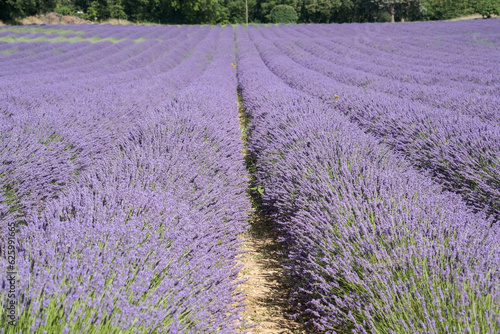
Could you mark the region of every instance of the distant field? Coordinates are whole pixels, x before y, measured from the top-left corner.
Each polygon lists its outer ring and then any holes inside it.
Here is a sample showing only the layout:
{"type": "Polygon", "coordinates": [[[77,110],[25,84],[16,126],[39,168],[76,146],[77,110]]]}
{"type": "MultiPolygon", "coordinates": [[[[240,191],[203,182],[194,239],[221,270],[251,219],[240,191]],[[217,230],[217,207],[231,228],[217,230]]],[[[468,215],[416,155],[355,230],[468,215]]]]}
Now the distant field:
{"type": "Polygon", "coordinates": [[[219,26],[154,26],[66,25],[0,27],[0,231],[1,251],[0,327],[3,333],[241,333],[250,323],[241,317],[246,302],[237,279],[242,242],[239,236],[248,231],[255,209],[270,222],[283,254],[283,271],[291,286],[287,302],[311,333],[498,333],[500,329],[500,61],[500,20],[475,20],[471,21],[382,24],[219,26]]]}

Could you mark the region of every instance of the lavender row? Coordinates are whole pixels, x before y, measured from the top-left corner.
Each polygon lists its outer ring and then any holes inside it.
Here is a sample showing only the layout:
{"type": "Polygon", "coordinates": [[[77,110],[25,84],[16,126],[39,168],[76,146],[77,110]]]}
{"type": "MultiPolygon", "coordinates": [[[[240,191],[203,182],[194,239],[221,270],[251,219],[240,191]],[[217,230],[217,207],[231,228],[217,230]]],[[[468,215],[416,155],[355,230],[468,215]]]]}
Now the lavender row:
{"type": "MultiPolygon", "coordinates": [[[[356,52],[351,51],[352,43],[344,41],[346,45],[342,46],[337,39],[333,41],[329,41],[324,38],[315,38],[313,43],[307,42],[303,39],[294,39],[295,45],[279,40],[277,46],[293,50],[294,54],[313,68],[345,84],[361,86],[365,89],[389,94],[402,98],[426,103],[432,107],[445,108],[465,114],[477,116],[483,120],[496,122],[500,125],[500,115],[498,111],[499,91],[498,87],[473,84],[469,81],[449,81],[449,75],[440,73],[441,64],[437,62],[431,67],[425,67],[419,66],[412,71],[412,62],[398,57],[391,58],[392,54],[387,52],[373,53],[373,47],[363,51],[363,56],[356,52]],[[385,62],[389,65],[380,65],[385,62]]],[[[480,74],[477,70],[469,69],[468,75],[485,76],[486,73],[480,74]]],[[[494,76],[494,65],[489,68],[485,69],[489,76],[494,76]]],[[[398,48],[404,48],[401,42],[398,48]]]]}
{"type": "MultiPolygon", "coordinates": [[[[331,47],[347,48],[357,58],[362,58],[373,55],[379,55],[371,60],[384,66],[400,68],[404,63],[408,63],[408,69],[421,70],[425,73],[430,68],[440,71],[444,70],[450,79],[456,78],[458,74],[466,73],[478,77],[474,80],[481,80],[480,75],[496,64],[495,55],[495,48],[479,44],[476,39],[494,39],[495,33],[485,35],[484,33],[488,28],[495,31],[497,22],[485,22],[483,26],[478,28],[476,33],[467,32],[467,27],[473,27],[472,22],[463,22],[452,30],[443,28],[453,27],[449,23],[442,26],[435,23],[413,23],[407,27],[392,27],[376,24],[363,25],[356,30],[356,25],[334,25],[290,26],[290,30],[294,31],[294,37],[302,38],[306,36],[310,39],[337,42],[331,47]],[[430,52],[424,57],[421,56],[422,47],[430,52]],[[397,59],[402,60],[402,64],[392,61],[397,59]],[[405,38],[411,34],[412,39],[405,38]],[[454,68],[457,72],[451,72],[454,68]],[[450,41],[446,41],[449,36],[450,41]],[[440,65],[437,69],[436,64],[440,65]]],[[[491,80],[491,73],[487,73],[487,78],[491,80]]]]}
{"type": "MultiPolygon", "coordinates": [[[[456,64],[459,71],[471,68],[479,70],[485,66],[492,66],[495,62],[495,46],[481,45],[476,41],[484,39],[498,39],[498,23],[493,20],[479,23],[468,22],[437,24],[426,22],[413,23],[403,27],[392,27],[374,24],[363,26],[363,38],[357,38],[353,40],[354,48],[370,46],[375,46],[380,50],[390,49],[392,53],[399,55],[408,59],[412,59],[419,64],[426,64],[432,66],[437,62],[448,68],[456,64]],[[425,57],[418,56],[423,45],[431,52],[425,57]],[[415,35],[412,39],[404,38],[408,34],[415,35]],[[475,46],[472,50],[470,46],[475,46]],[[466,67],[464,61],[468,63],[466,67]]],[[[332,33],[336,26],[316,26],[316,32],[329,37],[332,33]]]]}
{"type": "MultiPolygon", "coordinates": [[[[54,157],[46,160],[50,165],[43,172],[48,177],[42,177],[20,167],[24,163],[31,160],[34,164],[39,158],[39,154],[32,154],[27,143],[19,146],[26,130],[36,132],[42,143],[55,141],[57,145],[61,145],[61,148],[44,154],[47,158],[61,153],[63,147],[72,147],[88,156],[99,159],[95,154],[104,154],[112,143],[117,140],[116,134],[133,124],[132,119],[139,110],[152,107],[166,97],[167,92],[175,92],[173,87],[157,84],[153,77],[149,78],[149,86],[139,84],[136,93],[129,88],[127,95],[122,90],[138,79],[134,62],[128,64],[129,77],[116,79],[108,77],[104,79],[82,77],[87,83],[76,80],[76,74],[65,74],[75,79],[70,83],[51,82],[44,84],[23,85],[23,81],[28,82],[37,76],[20,76],[21,85],[11,80],[5,83],[2,99],[4,100],[4,125],[12,124],[17,130],[5,133],[5,151],[18,159],[9,158],[17,163],[7,169],[17,176],[11,176],[16,180],[30,180],[31,188],[20,188],[25,195],[31,193],[34,198],[29,201],[43,200],[39,194],[53,187],[58,188],[47,180],[59,160],[54,157]],[[19,130],[19,140],[6,140],[19,130]],[[148,104],[141,106],[138,96],[144,99],[148,104]],[[74,125],[82,130],[75,136],[74,125]],[[65,113],[61,124],[59,111],[65,113]],[[93,143],[89,148],[80,147],[82,143],[86,145],[93,143]],[[58,125],[54,130],[49,124],[58,125]],[[155,99],[146,99],[155,95],[155,99]],[[88,154],[89,149],[94,154],[88,154]],[[34,191],[38,186],[40,191],[34,191]],[[23,151],[18,149],[24,147],[23,151]],[[99,123],[95,124],[98,118],[99,123]]],[[[195,48],[206,34],[202,33],[199,37],[192,40],[175,52],[175,56],[170,56],[170,62],[163,61],[161,65],[166,71],[164,75],[169,75],[169,71],[181,62],[183,58],[195,48]]],[[[186,83],[195,78],[198,73],[194,72],[192,76],[172,76],[186,83]]],[[[218,33],[214,30],[212,34],[212,43],[218,39],[218,33]]],[[[35,139],[36,152],[44,147],[35,139]]],[[[204,59],[206,55],[197,53],[199,58],[189,59],[196,63],[200,57],[204,59]]],[[[118,48],[105,49],[112,53],[122,50],[118,48]]],[[[184,86],[176,83],[178,90],[184,86]]],[[[154,69],[158,64],[149,65],[154,69]]],[[[69,169],[63,169],[69,174],[69,169]]]]}
{"type": "MultiPolygon", "coordinates": [[[[186,39],[187,31],[176,36],[174,40],[167,42],[151,42],[147,45],[122,43],[115,45],[99,47],[99,51],[85,55],[85,59],[72,57],[65,61],[56,55],[54,59],[57,63],[64,61],[65,67],[72,70],[72,76],[68,72],[52,66],[52,76],[47,76],[44,70],[32,71],[33,75],[38,79],[35,83],[53,83],[57,85],[67,85],[77,81],[80,85],[85,82],[94,81],[102,75],[108,83],[112,81],[125,85],[125,82],[120,82],[120,76],[130,75],[129,71],[137,72],[134,78],[146,79],[163,72],[182,60],[193,46],[201,42],[209,29],[200,30],[190,39],[186,39]],[[147,70],[142,69],[146,66],[147,70]]],[[[28,82],[22,77],[18,80],[12,79],[14,85],[22,86],[28,82]]],[[[26,71],[31,71],[30,66],[26,71]]]]}
{"type": "MultiPolygon", "coordinates": [[[[407,44],[408,38],[402,37],[390,31],[385,27],[380,25],[375,25],[365,32],[370,38],[366,41],[358,42],[350,29],[346,29],[340,34],[336,31],[323,31],[318,28],[302,27],[294,29],[289,28],[290,31],[300,31],[301,35],[308,34],[309,40],[314,35],[313,41],[329,49],[334,53],[342,53],[355,60],[359,60],[376,66],[363,67],[362,71],[384,76],[389,76],[395,79],[402,79],[406,74],[408,82],[431,84],[442,83],[452,88],[467,81],[470,86],[477,89],[481,88],[495,90],[490,86],[495,82],[499,83],[492,69],[496,68],[495,53],[495,48],[485,47],[481,45],[456,41],[456,45],[449,48],[448,54],[436,56],[436,52],[432,46],[440,41],[431,41],[421,40],[415,50],[406,55],[400,53],[410,48],[407,44]],[[453,64],[446,64],[446,60],[454,56],[453,64]],[[422,48],[426,50],[425,57],[420,56],[422,48]],[[486,85],[475,83],[485,79],[486,85]],[[481,53],[475,57],[471,56],[475,51],[481,53]]],[[[413,37],[419,34],[418,28],[422,26],[416,24],[412,26],[415,31],[411,32],[413,37]]],[[[347,62],[346,67],[363,65],[357,62],[352,63],[347,62]]],[[[336,57],[340,64],[345,64],[345,59],[336,57]]],[[[494,26],[495,22],[489,24],[494,26]]]]}
{"type": "MultiPolygon", "coordinates": [[[[55,45],[50,43],[44,43],[40,42],[42,51],[34,47],[28,48],[27,50],[30,55],[34,53],[42,61],[48,61],[47,55],[49,57],[55,56],[51,52],[56,52],[63,53],[58,57],[63,59],[63,61],[68,58],[82,56],[85,60],[85,56],[89,57],[89,53],[82,51],[82,45],[86,45],[93,46],[97,48],[102,48],[103,46],[108,46],[113,43],[104,42],[94,44],[82,42],[74,43],[66,43],[62,42],[55,45]],[[74,51],[69,54],[66,53],[70,50],[74,51]],[[77,49],[82,52],[76,53],[77,49]]],[[[32,57],[27,61],[17,53],[14,55],[10,56],[9,64],[12,65],[16,64],[17,66],[10,66],[9,71],[19,71],[24,67],[29,70],[38,72],[47,71],[47,68],[38,66],[41,64],[34,63],[34,58],[32,57]]],[[[161,37],[161,41],[167,41],[180,34],[185,33],[187,34],[183,38],[189,37],[189,32],[197,31],[197,29],[185,27],[171,27],[173,28],[163,29],[163,33],[158,37],[161,37]]],[[[152,39],[139,38],[139,39],[135,41],[130,39],[120,43],[123,46],[128,47],[133,46],[138,40],[140,44],[146,42],[157,42],[153,45],[158,45],[158,40],[152,39]]],[[[137,49],[143,48],[144,44],[142,45],[138,45],[137,49]]],[[[26,43],[17,43],[17,46],[21,46],[26,43]]],[[[47,63],[53,66],[53,62],[47,63]]],[[[53,67],[48,69],[54,71],[53,67]]],[[[5,59],[9,57],[1,57],[5,59]]],[[[150,45],[152,43],[146,43],[150,45]]],[[[116,31],[120,29],[115,29],[116,31]]]]}
{"type": "MultiPolygon", "coordinates": [[[[455,79],[457,75],[466,73],[475,76],[475,80],[482,80],[479,75],[483,73],[487,75],[486,79],[491,80],[491,74],[486,70],[495,64],[495,49],[482,46],[474,43],[474,38],[462,30],[472,23],[466,22],[456,29],[455,34],[434,23],[420,23],[411,23],[408,27],[391,27],[378,24],[369,24],[363,25],[357,29],[355,25],[333,25],[289,26],[287,30],[292,31],[293,37],[302,38],[306,36],[314,41],[319,40],[336,42],[332,47],[346,48],[357,58],[369,57],[374,55],[373,61],[388,67],[394,66],[400,68],[404,63],[408,63],[408,70],[421,70],[425,72],[429,67],[439,71],[444,70],[449,75],[449,79],[455,79]],[[430,53],[424,57],[421,56],[422,46],[430,53]],[[434,30],[432,34],[424,33],[430,28],[434,30]],[[411,40],[405,37],[409,34],[413,35],[411,40]],[[453,68],[456,72],[450,72],[453,68]],[[471,50],[471,46],[476,48],[471,50]],[[437,63],[440,67],[436,68],[437,63]]],[[[481,34],[472,36],[483,37],[486,27],[480,27],[481,34]]],[[[277,33],[286,36],[285,29],[280,29],[277,33]]],[[[496,22],[485,23],[495,29],[496,22]]]]}
{"type": "MultiPolygon", "coordinates": [[[[419,78],[423,79],[422,83],[442,84],[450,89],[462,89],[469,90],[474,89],[476,93],[482,90],[491,94],[498,92],[498,80],[493,70],[497,66],[495,48],[485,46],[461,40],[457,40],[447,48],[447,54],[438,54],[433,45],[441,43],[442,34],[439,34],[440,30],[434,28],[437,38],[430,36],[420,40],[413,50],[409,51],[408,38],[402,37],[394,33],[389,33],[379,25],[372,28],[370,32],[370,42],[355,43],[350,40],[348,34],[341,36],[325,32],[317,34],[322,37],[317,39],[333,51],[349,52],[349,56],[377,66],[365,67],[361,69],[366,72],[371,72],[400,79],[405,75],[408,82],[417,83],[419,78]],[[446,63],[451,57],[455,57],[451,63],[446,63]],[[424,58],[421,54],[422,49],[426,50],[424,58]],[[336,44],[328,43],[328,39],[336,44]],[[464,85],[465,81],[470,88],[464,85]],[[486,81],[481,83],[481,79],[486,81]]],[[[406,32],[414,36],[418,36],[420,32],[418,28],[426,25],[421,24],[412,26],[414,32],[406,32]]],[[[488,24],[493,28],[498,23],[492,22],[488,24]]],[[[418,40],[416,37],[410,40],[418,40]]],[[[341,63],[344,59],[338,59],[341,63]]]]}
{"type": "MultiPolygon", "coordinates": [[[[175,53],[179,63],[168,70],[155,62],[144,67],[145,72],[163,68],[157,77],[152,76],[150,87],[136,87],[135,83],[146,85],[147,81],[129,64],[128,76],[115,76],[116,87],[101,92],[91,91],[87,97],[74,93],[77,85],[82,82],[84,91],[94,83],[103,88],[114,80],[107,75],[93,80],[77,80],[73,85],[39,84],[26,101],[18,97],[10,100],[2,114],[1,171],[3,231],[9,221],[21,223],[17,236],[21,314],[31,317],[30,330],[87,332],[93,329],[108,332],[122,330],[131,332],[156,330],[171,332],[235,332],[242,296],[234,293],[237,268],[235,261],[239,246],[237,235],[245,230],[249,203],[247,199],[236,106],[236,77],[234,67],[234,37],[232,29],[199,29],[201,37],[206,36],[207,42],[193,39],[175,53]],[[49,310],[57,304],[63,319],[52,319],[49,310]],[[174,73],[175,68],[182,68],[183,77],[174,73]],[[50,94],[44,102],[40,91],[50,94]],[[120,82],[127,79],[135,85],[120,82]]],[[[2,263],[2,278],[7,267],[2,263]]],[[[1,294],[5,298],[5,284],[1,294]]]]}
{"type": "MultiPolygon", "coordinates": [[[[62,70],[54,71],[53,77],[58,79],[54,81],[43,73],[35,83],[28,86],[29,79],[38,78],[38,72],[29,77],[22,76],[17,80],[11,80],[4,89],[7,100],[16,101],[21,100],[28,104],[34,104],[38,107],[53,109],[53,101],[62,101],[67,105],[66,96],[75,96],[66,110],[78,109],[82,107],[99,110],[105,105],[121,110],[134,109],[138,106],[136,96],[142,96],[147,101],[148,107],[152,107],[166,97],[164,92],[180,90],[202,71],[203,67],[192,65],[207,63],[206,52],[213,52],[213,47],[218,37],[218,33],[214,30],[207,36],[209,29],[204,29],[191,38],[172,46],[158,42],[161,46],[147,49],[151,56],[144,52],[139,55],[149,58],[155,54],[156,62],[139,66],[136,58],[120,57],[126,61],[116,63],[114,67],[118,67],[120,71],[109,69],[103,70],[99,73],[89,78],[87,73],[96,68],[95,64],[75,67],[67,66],[74,71],[69,73],[62,70]],[[191,76],[182,75],[187,68],[193,68],[191,76]],[[122,94],[123,89],[128,89],[129,94],[122,94]],[[202,42],[206,35],[208,40],[202,42]],[[159,89],[163,94],[157,94],[159,89]],[[189,62],[182,61],[187,58],[189,62]]],[[[110,60],[118,58],[112,54],[135,53],[133,48],[125,50],[119,46],[103,49],[111,53],[110,60]]],[[[100,57],[88,56],[94,60],[100,57]]],[[[79,64],[79,59],[73,61],[79,64]]],[[[183,38],[182,34],[179,39],[183,38]]]]}
{"type": "Polygon", "coordinates": [[[470,211],[457,195],[448,193],[413,169],[403,158],[351,123],[340,113],[332,113],[328,103],[287,85],[266,66],[264,49],[256,47],[244,28],[238,28],[237,33],[238,78],[247,112],[252,121],[249,130],[249,147],[256,160],[256,183],[264,189],[263,198],[264,208],[275,218],[287,258],[284,266],[295,287],[291,299],[314,332],[458,333],[463,331],[494,333],[499,331],[500,299],[498,267],[499,262],[498,233],[483,217],[470,211]]]}
{"type": "Polygon", "coordinates": [[[292,52],[279,50],[271,41],[263,37],[256,28],[250,27],[249,32],[261,54],[262,58],[268,67],[291,87],[298,89],[329,102],[332,110],[344,114],[403,155],[420,169],[427,173],[450,190],[460,193],[467,202],[476,210],[487,210],[493,220],[500,220],[500,165],[498,159],[500,155],[500,127],[493,124],[487,124],[475,118],[445,109],[435,109],[414,101],[408,101],[392,96],[366,90],[361,87],[349,86],[310,69],[306,65],[311,64],[301,60],[292,52]]]}
{"type": "Polygon", "coordinates": [[[105,38],[109,37],[119,39],[123,38],[132,39],[138,38],[153,39],[160,37],[165,31],[165,27],[155,26],[123,26],[119,29],[112,25],[101,25],[97,26],[89,25],[61,25],[39,26],[35,27],[31,26],[4,27],[0,27],[0,33],[6,34],[10,33],[18,35],[41,37],[46,37],[50,38],[57,37],[77,37],[89,38],[96,37],[105,38]]]}
{"type": "MultiPolygon", "coordinates": [[[[93,50],[100,50],[100,52],[82,52],[82,47],[85,43],[78,43],[74,46],[68,45],[70,52],[64,49],[60,51],[62,54],[53,53],[53,48],[49,49],[48,52],[35,55],[39,62],[32,58],[28,59],[23,63],[18,63],[16,67],[13,67],[6,71],[6,75],[18,75],[24,73],[36,73],[41,76],[41,79],[48,79],[40,75],[49,71],[56,76],[58,72],[65,73],[63,69],[81,69],[86,71],[90,71],[94,74],[105,67],[104,74],[108,74],[112,71],[117,71],[116,67],[109,68],[110,65],[117,65],[119,62],[130,61],[142,53],[147,53],[150,49],[160,48],[163,52],[168,51],[169,46],[174,46],[180,41],[185,41],[190,29],[179,29],[175,30],[170,30],[169,38],[160,44],[158,41],[148,41],[139,43],[135,43],[131,41],[122,42],[115,45],[109,42],[97,43],[94,45],[86,43],[93,50]],[[110,52],[109,49],[120,49],[122,52],[110,52]],[[54,62],[57,64],[63,64],[64,68],[55,66],[54,62]]],[[[147,64],[147,58],[142,61],[147,64]]],[[[135,66],[144,66],[139,63],[135,66]]],[[[59,43],[64,46],[66,43],[59,43]]],[[[83,75],[83,71],[79,75],[83,75]]],[[[60,77],[55,77],[60,80],[60,77]]]]}

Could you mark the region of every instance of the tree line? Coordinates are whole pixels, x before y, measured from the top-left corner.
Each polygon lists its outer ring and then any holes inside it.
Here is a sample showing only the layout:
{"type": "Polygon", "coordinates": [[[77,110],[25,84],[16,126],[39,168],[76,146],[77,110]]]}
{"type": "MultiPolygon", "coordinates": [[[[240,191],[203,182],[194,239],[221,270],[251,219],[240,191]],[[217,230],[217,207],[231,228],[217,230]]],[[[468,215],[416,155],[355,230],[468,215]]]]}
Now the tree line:
{"type": "Polygon", "coordinates": [[[500,16],[500,1],[496,0],[0,0],[0,20],[11,22],[27,16],[54,11],[64,15],[75,15],[91,21],[101,21],[109,19],[124,19],[134,22],[147,22],[165,24],[216,24],[257,23],[314,23],[379,22],[413,20],[442,20],[477,13],[486,18],[494,14],[500,16]]]}

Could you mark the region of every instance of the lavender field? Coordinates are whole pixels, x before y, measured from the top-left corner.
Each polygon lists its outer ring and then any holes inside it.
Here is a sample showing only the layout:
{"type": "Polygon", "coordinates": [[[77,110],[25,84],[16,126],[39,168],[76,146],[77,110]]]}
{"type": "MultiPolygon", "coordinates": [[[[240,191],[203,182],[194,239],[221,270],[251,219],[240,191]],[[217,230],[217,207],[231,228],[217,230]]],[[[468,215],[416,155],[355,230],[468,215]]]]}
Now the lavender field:
{"type": "Polygon", "coordinates": [[[244,333],[245,297],[239,288],[241,235],[248,230],[255,210],[274,222],[273,229],[283,253],[282,268],[291,285],[287,302],[312,333],[500,333],[500,19],[474,21],[390,24],[231,26],[78,26],[0,27],[0,194],[1,250],[0,329],[4,333],[244,333]],[[243,101],[243,115],[237,101],[243,101]]]}

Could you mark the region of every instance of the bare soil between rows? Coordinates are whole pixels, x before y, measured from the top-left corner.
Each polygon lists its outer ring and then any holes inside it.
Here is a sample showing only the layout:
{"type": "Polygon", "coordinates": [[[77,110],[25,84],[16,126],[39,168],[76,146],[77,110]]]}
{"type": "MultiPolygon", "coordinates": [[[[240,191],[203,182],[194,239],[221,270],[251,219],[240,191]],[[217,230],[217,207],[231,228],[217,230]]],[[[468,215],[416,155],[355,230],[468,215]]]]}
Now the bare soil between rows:
{"type": "MultiPolygon", "coordinates": [[[[250,230],[246,235],[242,250],[246,252],[240,260],[244,266],[237,279],[249,279],[239,286],[238,290],[243,290],[246,297],[245,310],[240,316],[248,322],[246,329],[246,333],[277,333],[281,334],[296,333],[307,333],[304,325],[288,318],[293,312],[286,300],[289,293],[285,277],[283,276],[280,261],[279,246],[272,236],[272,228],[257,218],[252,223],[250,230]]],[[[245,333],[245,328],[240,330],[245,333]]]]}
{"type": "MultiPolygon", "coordinates": [[[[258,334],[262,333],[293,334],[307,333],[304,324],[290,319],[290,314],[294,313],[287,301],[290,291],[285,277],[282,272],[280,246],[274,235],[273,222],[262,212],[258,209],[260,200],[255,192],[251,197],[255,211],[251,213],[250,227],[246,234],[240,236],[244,241],[241,249],[244,253],[238,261],[243,267],[238,275],[237,280],[247,280],[238,287],[237,291],[242,291],[246,297],[244,311],[239,315],[247,324],[238,330],[241,333],[258,334]]],[[[241,138],[244,144],[243,154],[248,171],[250,180],[252,180],[252,171],[254,162],[249,155],[247,144],[247,132],[250,121],[244,107],[243,100],[239,87],[237,104],[239,112],[239,119],[242,132],[241,138]]],[[[251,186],[255,185],[250,181],[251,186]]]]}

